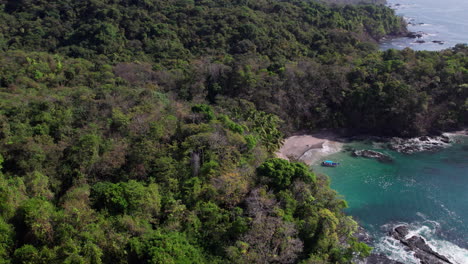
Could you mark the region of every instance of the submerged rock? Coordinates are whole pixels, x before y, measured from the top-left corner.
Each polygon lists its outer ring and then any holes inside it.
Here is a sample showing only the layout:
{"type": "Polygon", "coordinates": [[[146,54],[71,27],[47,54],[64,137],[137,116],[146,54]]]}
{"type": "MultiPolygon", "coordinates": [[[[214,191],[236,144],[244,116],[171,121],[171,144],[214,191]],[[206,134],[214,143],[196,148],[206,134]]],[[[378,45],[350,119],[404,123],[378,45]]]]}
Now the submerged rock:
{"type": "Polygon", "coordinates": [[[360,157],[371,158],[376,159],[381,162],[392,162],[393,160],[390,156],[376,151],[370,150],[356,150],[352,152],[352,156],[356,157],[360,157]]]}
{"type": "Polygon", "coordinates": [[[414,256],[420,260],[424,264],[452,264],[448,258],[434,251],[430,247],[422,237],[417,235],[411,236],[408,240],[406,237],[410,234],[408,227],[404,225],[401,225],[394,228],[390,233],[391,236],[402,243],[402,244],[406,246],[407,250],[414,252],[414,256]]]}

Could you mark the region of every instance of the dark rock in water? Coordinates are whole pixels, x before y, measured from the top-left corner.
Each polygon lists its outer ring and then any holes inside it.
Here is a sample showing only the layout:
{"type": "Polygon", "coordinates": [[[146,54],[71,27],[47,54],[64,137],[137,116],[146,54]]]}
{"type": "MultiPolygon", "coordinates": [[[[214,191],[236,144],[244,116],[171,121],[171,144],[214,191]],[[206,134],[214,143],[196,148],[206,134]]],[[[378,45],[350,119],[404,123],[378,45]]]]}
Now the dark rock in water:
{"type": "Polygon", "coordinates": [[[450,260],[446,257],[438,253],[431,249],[424,239],[420,236],[415,235],[408,239],[405,238],[409,233],[408,226],[402,225],[394,228],[390,233],[392,237],[398,240],[404,245],[406,246],[408,250],[414,252],[414,256],[420,260],[424,264],[451,264],[450,260]]]}
{"type": "Polygon", "coordinates": [[[440,138],[440,142],[441,141],[448,144],[449,142],[450,144],[450,138],[447,136],[443,135],[438,138],[440,138]]]}
{"type": "Polygon", "coordinates": [[[395,239],[400,240],[404,239],[409,233],[409,231],[408,227],[404,225],[400,225],[400,226],[395,227],[391,234],[395,239]]]}
{"type": "Polygon", "coordinates": [[[440,260],[445,262],[448,263],[452,263],[447,258],[434,251],[430,248],[422,237],[418,236],[414,236],[409,239],[408,240],[408,244],[413,245],[414,247],[423,251],[425,253],[418,253],[417,251],[416,253],[416,257],[420,258],[422,261],[425,260],[424,262],[430,263],[429,260],[434,256],[440,260]],[[427,255],[428,254],[430,255],[429,259],[427,255]],[[427,253],[427,254],[423,254],[426,253],[427,253]],[[417,256],[419,255],[420,257],[417,256]]]}
{"type": "Polygon", "coordinates": [[[422,44],[426,42],[427,41],[421,40],[416,40],[415,43],[417,43],[422,44]]]}
{"type": "Polygon", "coordinates": [[[409,32],[407,35],[408,38],[422,38],[424,33],[422,32],[409,32]]]}
{"type": "Polygon", "coordinates": [[[389,156],[387,155],[376,151],[368,150],[356,150],[352,152],[352,156],[356,157],[360,157],[371,158],[379,160],[381,162],[391,162],[394,160],[389,156]]]}
{"type": "Polygon", "coordinates": [[[449,137],[443,135],[441,136],[425,136],[417,138],[411,138],[407,139],[399,138],[392,138],[389,142],[387,147],[391,149],[401,153],[410,154],[417,152],[428,151],[434,151],[439,150],[450,145],[451,141],[449,137]]]}
{"type": "Polygon", "coordinates": [[[431,42],[436,43],[442,45],[444,44],[444,41],[434,40],[431,42]]]}

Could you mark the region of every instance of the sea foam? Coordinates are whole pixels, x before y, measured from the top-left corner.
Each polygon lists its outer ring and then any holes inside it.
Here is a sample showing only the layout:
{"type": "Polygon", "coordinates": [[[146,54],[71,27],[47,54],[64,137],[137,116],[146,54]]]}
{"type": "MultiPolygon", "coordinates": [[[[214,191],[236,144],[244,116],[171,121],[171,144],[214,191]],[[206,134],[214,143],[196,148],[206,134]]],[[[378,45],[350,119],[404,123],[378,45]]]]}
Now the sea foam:
{"type": "MultiPolygon", "coordinates": [[[[434,251],[448,258],[454,264],[468,264],[468,250],[460,247],[446,240],[441,239],[437,236],[437,232],[441,229],[441,224],[435,221],[426,220],[422,222],[417,222],[409,224],[407,223],[389,224],[382,226],[382,230],[388,231],[400,225],[405,225],[409,227],[409,234],[404,238],[408,239],[415,235],[422,237],[431,248],[434,251]]],[[[421,262],[414,255],[412,251],[406,250],[404,245],[399,241],[388,235],[380,238],[374,246],[376,252],[385,254],[391,259],[405,263],[412,264],[418,264],[421,262]]]]}

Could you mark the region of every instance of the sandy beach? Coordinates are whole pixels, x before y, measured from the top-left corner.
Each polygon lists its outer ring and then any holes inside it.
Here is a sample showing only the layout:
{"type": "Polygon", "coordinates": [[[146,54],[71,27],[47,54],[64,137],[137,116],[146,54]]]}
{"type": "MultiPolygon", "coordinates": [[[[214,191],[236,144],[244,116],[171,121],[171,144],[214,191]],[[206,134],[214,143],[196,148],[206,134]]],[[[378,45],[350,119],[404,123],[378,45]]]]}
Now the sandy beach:
{"type": "Polygon", "coordinates": [[[343,143],[338,138],[336,134],[329,132],[322,132],[309,135],[299,135],[286,138],[283,145],[278,152],[275,153],[278,158],[301,161],[309,165],[310,165],[320,160],[325,156],[338,152],[342,149],[343,143]]]}
{"type": "Polygon", "coordinates": [[[444,133],[442,134],[451,135],[457,135],[468,136],[468,128],[466,128],[461,130],[450,132],[444,133]]]}

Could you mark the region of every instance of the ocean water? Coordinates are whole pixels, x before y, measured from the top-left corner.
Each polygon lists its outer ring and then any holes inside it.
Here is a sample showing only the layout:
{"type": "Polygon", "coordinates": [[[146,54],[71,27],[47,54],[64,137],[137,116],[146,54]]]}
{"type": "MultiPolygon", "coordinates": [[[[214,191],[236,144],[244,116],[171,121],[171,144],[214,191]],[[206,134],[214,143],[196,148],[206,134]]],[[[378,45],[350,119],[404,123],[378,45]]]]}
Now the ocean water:
{"type": "Polygon", "coordinates": [[[371,149],[388,154],[394,158],[394,162],[386,164],[373,159],[359,158],[352,157],[350,152],[342,151],[326,158],[342,164],[335,168],[320,167],[318,163],[312,166],[315,171],[329,175],[331,179],[331,186],[341,194],[348,201],[349,207],[346,212],[354,217],[370,234],[373,238],[373,244],[375,251],[383,253],[396,260],[406,263],[419,263],[411,254],[405,251],[399,242],[387,236],[388,231],[397,225],[403,223],[410,225],[411,231],[424,237],[432,248],[451,259],[453,263],[468,264],[468,137],[456,137],[458,142],[447,148],[434,152],[424,152],[412,154],[403,154],[382,148],[381,144],[369,142],[353,142],[345,145],[345,148],[364,149],[371,149]]]}
{"type": "Polygon", "coordinates": [[[423,37],[418,40],[426,41],[423,43],[415,43],[418,39],[406,38],[400,38],[383,41],[380,48],[384,50],[391,48],[402,49],[409,47],[415,50],[440,50],[450,48],[460,43],[468,43],[468,0],[387,0],[388,5],[395,9],[397,14],[402,16],[409,22],[408,29],[413,32],[423,31],[423,37]],[[434,43],[431,41],[443,41],[443,44],[434,43]]]}

